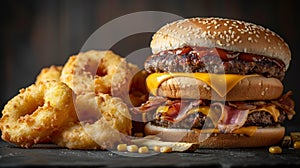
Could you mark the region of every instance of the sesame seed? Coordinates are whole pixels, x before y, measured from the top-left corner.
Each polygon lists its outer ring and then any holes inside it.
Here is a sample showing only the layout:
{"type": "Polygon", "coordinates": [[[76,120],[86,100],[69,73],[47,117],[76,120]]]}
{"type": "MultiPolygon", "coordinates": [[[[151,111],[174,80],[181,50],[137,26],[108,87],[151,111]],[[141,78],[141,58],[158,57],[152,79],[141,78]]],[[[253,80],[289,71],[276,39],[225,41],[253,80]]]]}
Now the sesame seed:
{"type": "Polygon", "coordinates": [[[220,40],[217,40],[216,42],[219,46],[223,46],[223,45],[220,40]]]}
{"type": "Polygon", "coordinates": [[[278,36],[272,31],[270,31],[273,36],[278,36]]]}
{"type": "Polygon", "coordinates": [[[205,37],[206,35],[206,31],[203,31],[201,35],[201,37],[205,37]]]}

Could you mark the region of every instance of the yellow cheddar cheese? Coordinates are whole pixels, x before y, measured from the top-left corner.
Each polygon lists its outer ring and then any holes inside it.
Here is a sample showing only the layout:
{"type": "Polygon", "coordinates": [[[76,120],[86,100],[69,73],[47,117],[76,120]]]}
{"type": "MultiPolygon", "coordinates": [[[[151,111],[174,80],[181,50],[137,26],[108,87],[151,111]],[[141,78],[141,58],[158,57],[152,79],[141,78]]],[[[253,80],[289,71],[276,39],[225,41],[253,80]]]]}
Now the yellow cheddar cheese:
{"type": "Polygon", "coordinates": [[[258,76],[260,75],[255,74],[251,75],[247,75],[229,74],[221,74],[201,73],[152,73],[147,77],[146,82],[148,88],[151,94],[155,95],[156,97],[157,93],[156,94],[157,90],[161,84],[162,83],[167,80],[171,78],[182,77],[188,77],[195,78],[204,82],[213,89],[222,97],[226,96],[226,95],[237,83],[243,79],[249,77],[258,76]]]}

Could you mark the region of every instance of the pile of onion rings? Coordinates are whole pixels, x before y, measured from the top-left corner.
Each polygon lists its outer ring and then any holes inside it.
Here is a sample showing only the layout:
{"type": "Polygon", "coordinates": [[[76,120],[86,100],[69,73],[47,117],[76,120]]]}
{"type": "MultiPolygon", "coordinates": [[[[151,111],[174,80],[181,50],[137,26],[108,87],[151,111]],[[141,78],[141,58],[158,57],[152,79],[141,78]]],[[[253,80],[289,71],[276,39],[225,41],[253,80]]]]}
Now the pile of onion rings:
{"type": "Polygon", "coordinates": [[[131,121],[131,116],[128,109],[132,100],[131,79],[139,70],[137,66],[129,63],[123,58],[110,51],[96,51],[92,50],[71,56],[64,66],[52,66],[42,69],[38,75],[34,84],[24,89],[20,89],[20,93],[7,102],[2,112],[2,116],[0,120],[0,128],[2,132],[2,139],[22,147],[29,148],[35,144],[49,142],[71,149],[108,149],[114,147],[115,144],[123,142],[127,140],[126,136],[131,135],[132,124],[131,121]]]}

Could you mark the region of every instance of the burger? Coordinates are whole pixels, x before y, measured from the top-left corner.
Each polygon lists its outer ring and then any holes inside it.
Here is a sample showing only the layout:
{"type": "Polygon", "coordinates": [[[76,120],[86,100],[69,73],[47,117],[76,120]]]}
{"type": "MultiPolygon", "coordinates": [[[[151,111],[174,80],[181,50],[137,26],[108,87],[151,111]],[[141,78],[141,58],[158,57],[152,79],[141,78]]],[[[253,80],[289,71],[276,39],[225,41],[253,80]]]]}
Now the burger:
{"type": "Polygon", "coordinates": [[[197,143],[201,148],[226,148],[249,147],[259,147],[273,145],[280,142],[285,134],[284,121],[289,120],[295,115],[294,102],[291,97],[292,91],[283,94],[284,87],[282,83],[291,59],[291,53],[287,44],[279,35],[268,29],[255,24],[237,20],[211,17],[212,18],[191,18],[175,21],[160,28],[153,36],[150,44],[153,54],[147,58],[144,64],[145,71],[149,74],[146,79],[146,85],[150,93],[148,101],[133,109],[134,113],[142,114],[145,124],[144,131],[146,135],[158,135],[162,140],[169,141],[197,143]]]}

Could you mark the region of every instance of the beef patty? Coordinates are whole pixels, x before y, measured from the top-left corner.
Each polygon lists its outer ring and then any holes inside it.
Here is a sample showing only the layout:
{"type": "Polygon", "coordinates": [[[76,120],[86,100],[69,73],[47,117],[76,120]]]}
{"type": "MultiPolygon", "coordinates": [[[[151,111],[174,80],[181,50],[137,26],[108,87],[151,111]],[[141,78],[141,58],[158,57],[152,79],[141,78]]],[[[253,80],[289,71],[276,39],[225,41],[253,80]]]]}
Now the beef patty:
{"type": "MultiPolygon", "coordinates": [[[[193,128],[202,129],[205,125],[205,128],[215,128],[215,127],[212,121],[205,115],[201,113],[196,113],[193,115],[189,115],[188,117],[181,121],[177,123],[173,123],[165,120],[154,120],[150,122],[154,125],[165,127],[168,128],[182,128],[189,129],[193,128]]],[[[242,126],[264,126],[262,127],[269,126],[274,126],[278,124],[282,124],[285,119],[285,115],[281,113],[279,117],[277,122],[275,122],[273,118],[268,112],[262,111],[257,111],[259,112],[254,112],[248,115],[247,119],[244,125],[242,126]]]]}
{"type": "Polygon", "coordinates": [[[206,49],[195,50],[190,47],[175,50],[165,51],[153,55],[149,57],[145,62],[145,70],[150,73],[159,72],[186,72],[190,73],[201,72],[216,73],[220,74],[224,73],[229,74],[239,74],[243,75],[252,74],[258,74],[262,75],[266,77],[274,77],[283,80],[285,73],[285,69],[283,63],[279,60],[274,59],[262,56],[252,54],[238,53],[234,53],[220,49],[206,49]]]}

